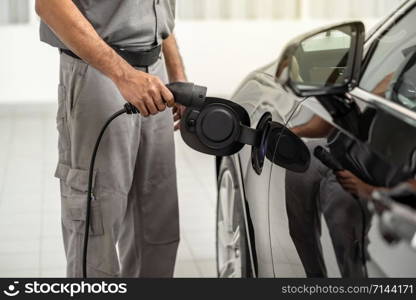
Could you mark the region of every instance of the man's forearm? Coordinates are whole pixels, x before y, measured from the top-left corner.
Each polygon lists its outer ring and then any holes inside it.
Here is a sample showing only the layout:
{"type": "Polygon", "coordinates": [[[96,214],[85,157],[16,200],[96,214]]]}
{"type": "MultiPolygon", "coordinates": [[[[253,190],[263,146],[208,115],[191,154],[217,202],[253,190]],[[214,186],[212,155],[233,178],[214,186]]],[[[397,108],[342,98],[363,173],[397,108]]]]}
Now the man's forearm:
{"type": "Polygon", "coordinates": [[[72,0],[36,0],[36,11],[41,18],[57,35],[70,49],[85,61],[115,81],[122,78],[132,67],[123,59],[110,47],[104,42],[87,19],[82,14],[72,0]]]}
{"type": "Polygon", "coordinates": [[[164,40],[163,45],[163,53],[165,57],[166,65],[169,77],[170,82],[187,81],[187,78],[185,72],[183,61],[181,56],[179,50],[174,34],[171,34],[168,38],[164,40]]]}

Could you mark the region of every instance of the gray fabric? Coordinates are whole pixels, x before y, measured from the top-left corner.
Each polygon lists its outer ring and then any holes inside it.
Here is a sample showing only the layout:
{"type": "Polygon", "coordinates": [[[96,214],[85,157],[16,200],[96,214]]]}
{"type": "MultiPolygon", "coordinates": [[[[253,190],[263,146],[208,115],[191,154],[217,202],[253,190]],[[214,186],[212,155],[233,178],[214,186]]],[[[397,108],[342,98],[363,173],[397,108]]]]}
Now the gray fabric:
{"type": "MultiPolygon", "coordinates": [[[[97,158],[94,179],[94,197],[91,216],[90,239],[88,253],[88,276],[93,277],[172,277],[179,237],[178,206],[173,131],[173,122],[171,109],[155,116],[144,118],[139,115],[124,115],[113,121],[104,135],[97,158]]],[[[85,217],[87,182],[87,173],[93,148],[100,130],[107,119],[114,113],[122,108],[125,102],[113,82],[91,66],[61,53],[61,62],[57,124],[59,135],[59,161],[55,176],[61,180],[62,228],[67,261],[67,276],[72,277],[81,277],[82,247],[85,217]]],[[[163,57],[150,67],[148,72],[160,77],[166,83],[167,77],[163,57]]]]}
{"type": "MultiPolygon", "coordinates": [[[[90,22],[101,37],[110,45],[131,50],[141,50],[148,49],[156,44],[160,44],[161,40],[166,38],[173,32],[175,15],[175,0],[74,0],[74,2],[83,14],[90,22]]],[[[68,49],[45,23],[41,22],[40,29],[40,40],[55,47],[68,49]]]]}
{"type": "MultiPolygon", "coordinates": [[[[338,182],[333,172],[312,156],[310,168],[304,173],[296,173],[288,171],[286,177],[286,197],[290,234],[299,254],[308,277],[326,277],[327,273],[320,240],[321,232],[321,226],[320,219],[323,213],[330,234],[341,275],[348,278],[360,278],[365,276],[362,266],[361,256],[363,220],[360,207],[356,199],[344,190],[338,182]]],[[[315,147],[324,144],[317,142],[309,142],[308,146],[312,154],[315,147]]],[[[366,218],[370,218],[368,210],[366,218]]]]}

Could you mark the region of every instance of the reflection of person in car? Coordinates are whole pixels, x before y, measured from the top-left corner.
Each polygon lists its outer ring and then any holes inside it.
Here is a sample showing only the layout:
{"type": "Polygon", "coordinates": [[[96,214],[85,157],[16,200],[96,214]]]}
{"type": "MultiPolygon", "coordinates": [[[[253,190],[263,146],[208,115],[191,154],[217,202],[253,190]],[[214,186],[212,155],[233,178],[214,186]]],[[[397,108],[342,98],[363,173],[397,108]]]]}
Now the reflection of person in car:
{"type": "Polygon", "coordinates": [[[303,82],[303,80],[300,74],[298,61],[296,57],[295,56],[290,58],[287,56],[283,56],[280,61],[275,77],[280,78],[283,73],[284,72],[290,70],[290,74],[289,75],[292,80],[298,82],[303,82]],[[289,69],[289,65],[290,63],[290,67],[289,69]]]}
{"type": "MultiPolygon", "coordinates": [[[[363,199],[371,199],[372,194],[377,190],[391,190],[384,187],[377,187],[367,183],[362,180],[349,171],[345,170],[336,173],[337,180],[345,190],[354,195],[363,199]]],[[[405,182],[411,188],[412,188],[416,191],[416,179],[411,179],[405,182]]]]}
{"type": "MultiPolygon", "coordinates": [[[[363,234],[369,231],[368,224],[364,224],[362,213],[363,209],[367,219],[372,218],[364,199],[369,199],[374,191],[379,188],[365,182],[347,170],[334,173],[316,159],[312,158],[311,165],[308,171],[302,175],[287,171],[286,181],[287,207],[289,219],[290,234],[299,253],[306,272],[309,277],[325,277],[327,273],[323,258],[320,240],[321,226],[320,222],[322,213],[325,218],[334,247],[340,272],[343,277],[364,277],[363,260],[363,234]]],[[[314,116],[308,123],[291,129],[294,133],[301,137],[308,138],[325,138],[331,135],[330,140],[336,139],[334,127],[318,116],[314,116]]],[[[391,91],[393,82],[395,78],[395,71],[386,75],[374,88],[371,93],[388,99],[387,94],[391,91]]],[[[311,153],[317,145],[322,145],[322,142],[309,142],[311,153]]],[[[409,181],[410,184],[416,188],[416,181],[409,181]]]]}
{"type": "MultiPolygon", "coordinates": [[[[404,56],[407,57],[397,71],[387,74],[375,87],[372,91],[372,93],[384,98],[391,98],[392,89],[394,93],[399,93],[393,85],[404,82],[408,73],[413,70],[416,62],[416,46],[412,46],[402,51],[404,56]]],[[[349,171],[337,172],[337,178],[339,182],[344,188],[346,190],[352,194],[361,198],[369,198],[374,191],[379,188],[371,185],[363,181],[349,171]]],[[[407,182],[410,186],[416,189],[416,180],[413,179],[407,182]]],[[[408,81],[410,86],[414,86],[414,76],[412,79],[408,81]]]]}
{"type": "MultiPolygon", "coordinates": [[[[369,229],[371,214],[367,208],[367,202],[375,190],[387,188],[375,186],[365,182],[348,170],[334,172],[321,163],[318,159],[312,157],[310,168],[303,174],[287,171],[286,182],[286,196],[290,233],[301,259],[308,277],[327,277],[327,272],[323,257],[323,253],[320,240],[321,232],[321,215],[323,215],[327,224],[336,255],[338,266],[343,277],[365,277],[365,272],[363,268],[363,250],[368,246],[367,234],[369,229]],[[368,223],[364,224],[362,213],[363,209],[368,223]]],[[[291,129],[296,134],[301,137],[318,139],[328,137],[331,143],[337,136],[333,126],[318,116],[314,116],[309,122],[291,129]]],[[[316,146],[324,144],[321,139],[313,142],[308,142],[311,153],[316,146]]],[[[416,180],[409,178],[408,184],[416,190],[416,180]]]]}
{"type": "Polygon", "coordinates": [[[414,101],[415,97],[415,92],[416,56],[416,46],[412,46],[402,51],[404,59],[395,71],[388,74],[373,88],[372,93],[379,96],[399,103],[411,109],[415,109],[415,105],[414,101]]]}
{"type": "Polygon", "coordinates": [[[394,76],[394,73],[390,73],[381,81],[377,84],[373,91],[374,94],[376,95],[384,98],[386,93],[390,86],[392,80],[394,76]]]}
{"type": "MultiPolygon", "coordinates": [[[[356,199],[339,184],[335,174],[318,160],[312,157],[310,167],[306,172],[301,174],[288,171],[286,177],[286,195],[290,234],[299,254],[308,277],[327,277],[327,272],[323,257],[323,253],[320,240],[321,232],[321,214],[325,218],[334,248],[340,272],[343,277],[365,277],[365,272],[363,268],[362,247],[363,220],[361,210],[364,205],[359,205],[356,199]]],[[[294,133],[301,137],[310,138],[324,138],[329,136],[333,129],[331,125],[316,115],[308,123],[291,129],[294,133]]],[[[323,144],[321,141],[307,143],[312,153],[315,147],[323,144]]],[[[350,187],[350,178],[345,178],[346,184],[350,187]]],[[[350,174],[342,172],[338,176],[350,174]]]]}

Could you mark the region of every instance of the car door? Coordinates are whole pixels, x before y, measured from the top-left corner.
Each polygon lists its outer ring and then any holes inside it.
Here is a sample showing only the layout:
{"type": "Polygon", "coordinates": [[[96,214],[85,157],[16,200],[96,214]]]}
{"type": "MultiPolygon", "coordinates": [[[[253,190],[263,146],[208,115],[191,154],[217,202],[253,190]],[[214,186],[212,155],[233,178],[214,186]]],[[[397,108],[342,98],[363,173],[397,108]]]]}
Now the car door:
{"type": "MultiPolygon", "coordinates": [[[[306,273],[302,258],[305,254],[309,253],[311,249],[301,249],[297,248],[291,236],[290,224],[292,220],[288,216],[288,207],[293,207],[287,201],[285,187],[286,169],[273,162],[282,149],[288,145],[287,141],[277,135],[277,139],[268,141],[273,152],[274,145],[280,149],[266,158],[267,146],[264,140],[259,147],[244,147],[237,156],[241,164],[246,197],[254,235],[255,259],[257,266],[257,276],[262,277],[306,277],[306,273]]],[[[292,127],[307,122],[313,115],[313,111],[309,109],[302,109],[302,105],[314,99],[300,99],[286,92],[280,85],[275,82],[276,64],[273,64],[259,71],[240,87],[232,99],[240,104],[249,112],[253,127],[261,131],[268,122],[275,122],[292,127]]],[[[326,261],[329,276],[334,277],[340,276],[330,236],[327,228],[324,223],[322,235],[323,254],[326,261]]],[[[290,150],[296,152],[301,150],[297,148],[290,150]]]]}
{"type": "MultiPolygon", "coordinates": [[[[360,121],[362,126],[355,134],[370,150],[379,162],[378,166],[369,167],[368,172],[372,175],[379,186],[391,188],[414,177],[416,165],[416,42],[416,29],[414,22],[416,15],[416,9],[413,1],[398,13],[392,22],[378,31],[369,45],[366,61],[366,66],[359,87],[350,93],[362,111],[360,121]]],[[[370,259],[368,267],[369,276],[414,277],[416,273],[416,254],[411,246],[404,242],[388,243],[379,228],[383,222],[379,215],[374,214],[371,223],[368,234],[369,243],[368,252],[370,259]]],[[[411,215],[415,213],[411,206],[405,207],[411,215]]],[[[366,158],[362,158],[362,164],[366,164],[366,158]]]]}
{"type": "MultiPolygon", "coordinates": [[[[391,188],[414,177],[415,169],[415,116],[415,43],[416,30],[414,26],[415,14],[414,1],[409,1],[377,31],[367,43],[367,56],[363,75],[359,87],[346,94],[323,96],[304,102],[306,106],[339,129],[329,143],[332,155],[341,162],[343,167],[349,170],[362,181],[374,187],[391,188]]],[[[324,219],[333,219],[332,223],[337,224],[341,220],[347,221],[341,226],[334,226],[329,230],[334,243],[343,242],[343,238],[348,236],[348,229],[351,224],[362,221],[363,229],[360,233],[361,238],[356,240],[361,245],[356,248],[366,260],[365,276],[415,276],[415,266],[408,262],[414,259],[412,244],[400,243],[394,247],[386,242],[379,229],[386,227],[383,220],[373,211],[374,202],[366,198],[354,198],[358,205],[343,208],[345,201],[335,204],[324,219]]],[[[317,208],[311,205],[309,210],[304,210],[304,196],[296,207],[291,199],[287,204],[295,207],[293,215],[289,220],[303,220],[296,225],[294,232],[297,248],[312,249],[319,247],[324,248],[314,251],[318,254],[329,248],[322,244],[303,241],[320,230],[318,225],[316,230],[309,229],[304,233],[305,228],[315,226],[322,218],[314,222],[304,216],[313,216],[310,212],[317,208]]],[[[335,245],[338,265],[359,266],[360,261],[354,260],[354,251],[344,252],[348,248],[335,245]]],[[[317,260],[318,255],[308,256],[303,257],[304,265],[309,265],[309,272],[314,276],[316,270],[320,271],[324,269],[321,265],[328,267],[328,260],[324,258],[317,260]]],[[[305,188],[304,175],[296,178],[293,182],[298,185],[289,192],[296,192],[305,188]]],[[[332,191],[334,200],[339,199],[339,193],[345,193],[335,181],[331,187],[338,189],[332,191]]],[[[412,219],[416,213],[410,205],[401,207],[412,219]]],[[[353,275],[344,271],[344,276],[353,275]]]]}
{"type": "MultiPolygon", "coordinates": [[[[290,171],[278,165],[272,165],[267,174],[269,184],[268,197],[268,213],[272,260],[274,267],[274,276],[279,277],[341,277],[338,267],[331,237],[325,219],[318,210],[319,202],[318,197],[303,198],[294,196],[295,190],[299,188],[296,184],[304,185],[302,180],[308,173],[290,171]],[[315,267],[320,270],[315,272],[311,271],[315,267]]],[[[304,104],[315,106],[313,97],[304,99],[297,99],[285,123],[287,127],[286,131],[309,121],[315,113],[304,104]]],[[[326,143],[323,139],[315,140],[303,139],[312,154],[314,145],[326,143]]],[[[275,146],[274,155],[285,151],[285,139],[281,138],[275,146]]],[[[291,97],[285,94],[286,98],[291,97]]]]}
{"type": "MultiPolygon", "coordinates": [[[[304,172],[290,171],[275,165],[269,175],[269,214],[271,235],[278,237],[274,242],[272,249],[276,274],[286,276],[290,271],[302,269],[305,276],[312,277],[365,277],[360,246],[362,233],[355,228],[362,226],[362,209],[355,199],[342,190],[331,171],[323,166],[313,155],[315,148],[326,144],[328,139],[305,139],[312,157],[310,167],[304,172]]],[[[345,23],[334,27],[319,29],[314,33],[306,34],[287,47],[276,73],[276,79],[284,84],[288,82],[286,73],[291,81],[300,83],[298,87],[313,87],[327,81],[335,86],[344,84],[346,78],[352,74],[351,63],[353,56],[354,42],[363,39],[361,24],[349,24],[345,23]],[[284,57],[287,52],[287,64],[284,57]],[[289,65],[289,71],[283,71],[289,65]],[[350,34],[354,31],[355,35],[350,34]]],[[[292,111],[294,116],[287,119],[287,131],[306,122],[315,114],[345,131],[341,125],[347,124],[349,112],[354,110],[341,99],[333,96],[297,98],[297,104],[292,111]]],[[[275,147],[275,155],[286,152],[284,140],[280,139],[275,147]]]]}
{"type": "MultiPolygon", "coordinates": [[[[266,153],[261,146],[257,147],[246,146],[238,153],[244,185],[244,190],[250,217],[249,221],[253,227],[252,238],[253,252],[258,277],[276,277],[273,253],[273,248],[276,238],[280,238],[270,232],[276,229],[270,226],[270,206],[268,194],[270,185],[269,176],[272,169],[273,163],[265,157],[266,153]]],[[[296,103],[294,97],[287,99],[287,95],[282,89],[274,80],[274,75],[276,68],[276,62],[251,74],[249,78],[243,83],[234,95],[232,100],[241,105],[246,109],[250,116],[252,127],[261,131],[265,129],[268,123],[272,121],[282,123],[286,121],[296,103]]],[[[279,273],[287,277],[302,276],[304,270],[294,270],[297,272],[290,272],[285,274],[279,273]]],[[[293,247],[292,252],[297,252],[293,247]]]]}

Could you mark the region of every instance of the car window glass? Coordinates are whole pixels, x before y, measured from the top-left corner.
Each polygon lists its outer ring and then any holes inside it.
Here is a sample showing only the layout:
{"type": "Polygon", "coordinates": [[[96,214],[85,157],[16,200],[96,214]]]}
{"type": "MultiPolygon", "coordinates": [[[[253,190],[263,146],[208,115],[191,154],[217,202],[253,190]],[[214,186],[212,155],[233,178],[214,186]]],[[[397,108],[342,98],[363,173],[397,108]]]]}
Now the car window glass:
{"type": "Polygon", "coordinates": [[[383,36],[378,40],[371,59],[362,79],[360,84],[361,88],[399,104],[412,110],[416,111],[416,28],[415,24],[416,14],[415,8],[401,19],[383,36]]]}

